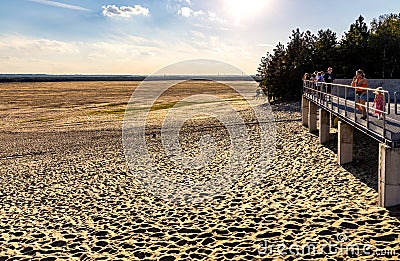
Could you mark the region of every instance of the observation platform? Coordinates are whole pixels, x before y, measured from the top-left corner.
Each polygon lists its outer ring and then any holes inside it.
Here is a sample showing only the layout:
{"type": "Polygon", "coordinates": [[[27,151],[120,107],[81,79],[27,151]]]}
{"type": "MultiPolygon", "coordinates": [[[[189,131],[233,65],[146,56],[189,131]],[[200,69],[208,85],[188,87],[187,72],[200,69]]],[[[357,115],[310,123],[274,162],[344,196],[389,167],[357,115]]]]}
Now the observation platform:
{"type": "Polygon", "coordinates": [[[379,205],[385,207],[400,205],[400,92],[395,92],[392,94],[387,91],[383,90],[384,100],[384,108],[382,112],[382,119],[378,119],[375,108],[372,107],[376,89],[366,88],[367,92],[367,101],[364,105],[355,102],[355,87],[348,85],[319,83],[312,81],[303,81],[302,112],[302,120],[303,126],[308,126],[310,132],[314,132],[319,131],[320,144],[329,140],[329,131],[334,118],[338,118],[338,164],[350,163],[353,159],[353,133],[355,128],[378,141],[379,145],[378,183],[379,205]],[[357,106],[361,106],[365,108],[368,116],[364,119],[361,118],[362,115],[357,106]],[[317,127],[317,114],[319,108],[319,119],[317,127]],[[327,89],[332,89],[329,93],[327,89]]]}

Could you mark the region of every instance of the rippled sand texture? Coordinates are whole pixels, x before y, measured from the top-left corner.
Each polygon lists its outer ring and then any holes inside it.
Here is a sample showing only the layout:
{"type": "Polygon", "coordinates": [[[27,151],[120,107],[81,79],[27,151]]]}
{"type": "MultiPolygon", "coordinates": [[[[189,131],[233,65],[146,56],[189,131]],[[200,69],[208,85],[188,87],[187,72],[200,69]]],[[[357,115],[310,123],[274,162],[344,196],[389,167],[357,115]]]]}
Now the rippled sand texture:
{"type": "MultiPolygon", "coordinates": [[[[245,260],[260,260],[265,257],[270,259],[305,260],[320,258],[335,260],[354,258],[369,260],[391,260],[400,258],[400,221],[392,217],[386,209],[377,207],[376,171],[364,167],[376,165],[374,156],[356,148],[355,164],[342,167],[337,164],[334,143],[323,146],[318,143],[318,138],[301,126],[299,103],[272,105],[277,128],[276,153],[262,183],[255,187],[250,187],[240,181],[229,189],[227,193],[205,203],[181,205],[161,200],[148,192],[135,178],[128,168],[122,144],[122,122],[126,104],[138,83],[132,82],[76,82],[72,83],[21,83],[0,85],[0,260],[133,260],[137,259],[158,260],[245,260]],[[280,255],[276,247],[263,252],[266,242],[268,246],[282,244],[286,246],[314,244],[322,254],[311,253],[280,255]],[[329,252],[328,244],[371,246],[369,253],[329,252]],[[391,249],[397,251],[393,256],[376,257],[375,249],[391,249]]],[[[160,168],[168,168],[164,156],[156,157],[158,142],[159,120],[171,106],[172,101],[182,99],[182,91],[165,96],[152,111],[154,117],[149,120],[147,136],[153,156],[160,168]]],[[[221,124],[207,117],[194,120],[195,129],[188,123],[182,134],[181,144],[188,153],[197,154],[199,148],[188,141],[191,136],[198,140],[198,128],[221,124]]],[[[218,127],[206,130],[222,146],[229,146],[226,129],[218,127]]],[[[227,99],[233,99],[225,90],[219,91],[212,83],[196,82],[190,86],[216,93],[227,99]]],[[[226,156],[223,150],[219,149],[220,158],[214,168],[222,167],[226,156]]],[[[204,177],[189,177],[184,175],[176,179],[200,182],[204,177]]],[[[356,137],[362,147],[371,149],[371,142],[356,137]]],[[[332,129],[332,139],[337,134],[332,129]]]]}

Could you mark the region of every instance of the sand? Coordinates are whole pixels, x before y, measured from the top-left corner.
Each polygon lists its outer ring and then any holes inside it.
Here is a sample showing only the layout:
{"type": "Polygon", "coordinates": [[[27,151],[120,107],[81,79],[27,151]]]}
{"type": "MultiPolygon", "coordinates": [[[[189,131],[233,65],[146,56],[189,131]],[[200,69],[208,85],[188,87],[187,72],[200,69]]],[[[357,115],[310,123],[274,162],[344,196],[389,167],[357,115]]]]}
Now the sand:
{"type": "MultiPolygon", "coordinates": [[[[332,141],[325,145],[319,145],[317,136],[301,126],[299,103],[283,103],[272,105],[277,130],[276,152],[261,184],[251,188],[239,182],[224,194],[212,200],[196,204],[176,204],[161,199],[148,192],[130,171],[124,155],[121,130],[125,105],[137,83],[55,83],[7,84],[1,85],[0,174],[0,260],[134,260],[138,259],[157,260],[308,260],[312,259],[343,260],[353,257],[359,260],[392,260],[400,258],[400,222],[386,209],[377,206],[376,143],[356,133],[355,161],[342,167],[337,164],[335,140],[336,129],[331,130],[332,141]],[[300,248],[312,244],[317,247],[317,251],[296,251],[296,245],[300,248]],[[351,253],[345,246],[359,247],[360,253],[351,253]],[[384,249],[391,250],[384,256],[378,256],[384,249]]],[[[223,140],[227,133],[223,128],[211,128],[216,138],[223,140]]],[[[170,100],[163,100],[158,111],[168,110],[170,100]]],[[[189,127],[181,136],[190,137],[194,135],[189,127]]],[[[216,89],[206,83],[198,82],[203,88],[216,89]]],[[[169,96],[178,99],[182,92],[169,96]]],[[[157,131],[156,120],[152,126],[157,131]]]]}

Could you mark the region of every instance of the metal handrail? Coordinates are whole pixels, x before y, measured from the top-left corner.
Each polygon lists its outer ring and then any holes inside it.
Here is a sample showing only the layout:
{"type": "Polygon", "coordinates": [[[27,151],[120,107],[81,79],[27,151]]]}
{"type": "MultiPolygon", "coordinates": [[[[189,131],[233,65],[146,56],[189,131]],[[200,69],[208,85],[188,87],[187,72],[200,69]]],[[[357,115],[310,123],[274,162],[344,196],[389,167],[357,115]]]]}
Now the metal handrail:
{"type": "MultiPolygon", "coordinates": [[[[345,117],[348,117],[347,112],[348,104],[347,102],[349,99],[348,91],[350,90],[354,92],[354,98],[356,98],[356,88],[360,88],[354,86],[342,84],[328,83],[319,82],[308,80],[303,80],[303,93],[317,103],[322,105],[329,109],[329,102],[336,100],[338,105],[344,102],[344,110],[345,117]],[[340,89],[344,89],[344,99],[340,93],[340,89]],[[331,92],[327,93],[328,85],[331,85],[331,92]]],[[[367,87],[362,89],[367,91],[367,97],[366,104],[364,105],[360,103],[354,102],[354,122],[357,123],[357,106],[364,107],[366,110],[366,128],[370,130],[370,110],[377,112],[381,112],[382,114],[383,127],[381,136],[385,139],[386,129],[386,115],[390,115],[390,110],[391,104],[390,95],[389,91],[385,90],[380,90],[384,96],[383,102],[384,102],[383,110],[378,110],[372,107],[369,100],[370,96],[370,92],[375,91],[377,89],[367,87]],[[387,102],[385,101],[387,96],[387,102]]],[[[333,102],[331,102],[330,110],[334,111],[333,106],[333,102]]],[[[337,106],[337,112],[339,115],[340,106],[337,106]]],[[[395,93],[395,104],[398,97],[396,97],[397,93],[395,93]]],[[[397,114],[397,105],[394,110],[397,114]]]]}
{"type": "MultiPolygon", "coordinates": [[[[330,85],[333,87],[343,87],[346,89],[354,89],[354,92],[356,95],[355,90],[359,87],[350,86],[352,85],[337,84],[331,83],[317,82],[309,80],[304,80],[304,82],[313,83],[319,83],[323,85],[330,85]]],[[[381,90],[379,91],[384,93],[385,97],[387,97],[388,111],[384,110],[384,111],[377,110],[377,111],[381,112],[385,114],[390,114],[390,95],[389,91],[385,90],[381,90]]],[[[369,92],[372,91],[376,91],[376,89],[372,88],[364,88],[362,89],[367,91],[367,102],[369,102],[369,92]]],[[[325,92],[318,90],[314,90],[315,92],[320,94],[321,97],[324,94],[328,96],[335,96],[331,94],[330,94],[325,91],[325,92]]],[[[360,103],[356,103],[356,104],[366,108],[367,110],[367,106],[360,103]]],[[[346,101],[347,99],[347,94],[345,91],[346,101]]],[[[375,110],[373,107],[369,107],[368,109],[373,109],[375,110]]],[[[341,98],[338,94],[337,97],[341,98]]],[[[327,87],[325,87],[325,90],[327,90],[327,87]]],[[[397,92],[395,92],[395,96],[397,92]]]]}
{"type": "Polygon", "coordinates": [[[397,106],[398,105],[397,102],[398,102],[397,95],[400,94],[400,92],[396,91],[395,93],[394,91],[394,106],[395,114],[398,115],[400,114],[398,111],[397,106]]]}

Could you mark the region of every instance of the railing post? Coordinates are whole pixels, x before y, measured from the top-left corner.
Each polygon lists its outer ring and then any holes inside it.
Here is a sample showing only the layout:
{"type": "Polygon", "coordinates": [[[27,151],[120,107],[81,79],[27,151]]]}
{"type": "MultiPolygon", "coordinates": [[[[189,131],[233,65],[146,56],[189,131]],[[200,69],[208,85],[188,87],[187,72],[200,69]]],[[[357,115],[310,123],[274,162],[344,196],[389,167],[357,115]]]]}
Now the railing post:
{"type": "Polygon", "coordinates": [[[400,148],[392,148],[382,143],[379,146],[379,162],[378,179],[378,183],[379,205],[383,207],[388,207],[398,205],[400,204],[400,148]]]}
{"type": "MultiPolygon", "coordinates": [[[[339,111],[339,101],[340,103],[339,94],[339,88],[338,86],[334,86],[336,87],[335,89],[336,91],[337,101],[338,113],[339,111]]],[[[332,83],[331,85],[331,91],[332,93],[331,100],[332,98],[331,103],[331,108],[333,112],[333,87],[334,87],[332,83]]]]}
{"type": "Polygon", "coordinates": [[[353,127],[350,125],[339,120],[338,125],[338,164],[342,165],[342,164],[351,162],[353,159],[353,127]]]}
{"type": "Polygon", "coordinates": [[[366,124],[368,130],[369,128],[369,90],[367,90],[367,94],[366,109],[366,115],[367,115],[366,119],[367,123],[366,124]]]}
{"type": "Polygon", "coordinates": [[[354,102],[355,100],[354,105],[354,122],[357,122],[357,116],[356,118],[357,112],[357,94],[354,88],[354,102]]]}
{"type": "MultiPolygon", "coordinates": [[[[385,95],[384,93],[383,104],[383,114],[382,112],[383,122],[382,135],[385,139],[386,137],[386,114],[385,116],[386,112],[386,108],[385,95]]],[[[389,110],[390,108],[390,96],[389,98],[389,110]]]]}
{"type": "Polygon", "coordinates": [[[346,86],[344,90],[345,90],[345,95],[344,93],[345,99],[345,111],[344,114],[345,112],[345,117],[347,117],[347,97],[348,95],[347,94],[348,90],[346,86]]]}

